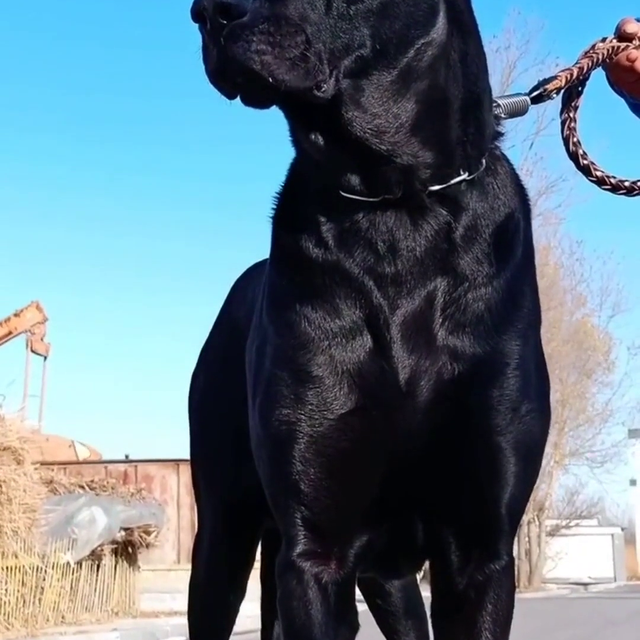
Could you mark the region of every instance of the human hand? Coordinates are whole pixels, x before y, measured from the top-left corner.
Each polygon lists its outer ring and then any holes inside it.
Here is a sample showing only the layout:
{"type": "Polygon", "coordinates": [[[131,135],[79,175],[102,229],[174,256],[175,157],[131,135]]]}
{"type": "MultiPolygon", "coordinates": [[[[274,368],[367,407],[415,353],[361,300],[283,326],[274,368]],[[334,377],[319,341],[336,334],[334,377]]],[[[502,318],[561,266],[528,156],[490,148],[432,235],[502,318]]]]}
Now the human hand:
{"type": "MultiPolygon", "coordinates": [[[[633,99],[640,100],[640,48],[630,50],[621,54],[617,57],[605,67],[605,71],[612,85],[619,90],[633,99]]],[[[621,40],[632,41],[636,38],[640,38],[640,22],[633,18],[625,18],[618,23],[614,34],[621,40]]]]}

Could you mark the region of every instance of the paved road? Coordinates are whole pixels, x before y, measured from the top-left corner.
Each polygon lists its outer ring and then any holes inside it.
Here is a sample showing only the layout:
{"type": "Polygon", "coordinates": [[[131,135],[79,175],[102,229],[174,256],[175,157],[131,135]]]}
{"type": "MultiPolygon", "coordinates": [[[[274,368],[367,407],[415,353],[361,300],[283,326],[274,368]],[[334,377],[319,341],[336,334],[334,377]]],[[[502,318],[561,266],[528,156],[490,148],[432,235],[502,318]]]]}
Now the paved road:
{"type": "MultiPolygon", "coordinates": [[[[640,585],[634,586],[628,585],[600,592],[533,598],[524,597],[518,598],[511,640],[596,640],[610,638],[614,640],[638,640],[640,636],[640,585]]],[[[362,611],[360,615],[361,629],[357,640],[383,640],[368,611],[362,611]]],[[[254,634],[239,636],[243,640],[255,640],[258,636],[254,634]]]]}
{"type": "Polygon", "coordinates": [[[517,603],[511,640],[588,640],[592,639],[633,640],[640,638],[640,590],[623,587],[615,590],[576,595],[541,598],[520,598],[517,603]]]}

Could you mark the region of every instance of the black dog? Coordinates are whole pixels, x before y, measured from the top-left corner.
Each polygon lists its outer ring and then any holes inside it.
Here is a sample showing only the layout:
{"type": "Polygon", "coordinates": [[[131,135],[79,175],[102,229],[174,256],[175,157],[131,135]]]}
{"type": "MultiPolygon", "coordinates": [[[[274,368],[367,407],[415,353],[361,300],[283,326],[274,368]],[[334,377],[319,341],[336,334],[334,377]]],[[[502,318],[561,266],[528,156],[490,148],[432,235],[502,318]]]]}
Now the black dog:
{"type": "Polygon", "coordinates": [[[233,285],[202,351],[192,379],[189,402],[192,468],[198,515],[189,598],[190,640],[227,640],[232,631],[258,545],[262,541],[262,640],[353,640],[358,628],[355,589],[357,584],[387,640],[425,640],[430,633],[415,574],[427,558],[430,563],[433,629],[436,640],[503,640],[509,637],[514,603],[513,538],[538,475],[550,421],[549,383],[540,335],[540,314],[529,201],[519,178],[500,149],[483,46],[470,0],[195,0],[191,13],[201,32],[206,75],[220,93],[254,108],[280,107],[289,124],[296,154],[274,208],[270,258],[251,267],[233,285]]]}

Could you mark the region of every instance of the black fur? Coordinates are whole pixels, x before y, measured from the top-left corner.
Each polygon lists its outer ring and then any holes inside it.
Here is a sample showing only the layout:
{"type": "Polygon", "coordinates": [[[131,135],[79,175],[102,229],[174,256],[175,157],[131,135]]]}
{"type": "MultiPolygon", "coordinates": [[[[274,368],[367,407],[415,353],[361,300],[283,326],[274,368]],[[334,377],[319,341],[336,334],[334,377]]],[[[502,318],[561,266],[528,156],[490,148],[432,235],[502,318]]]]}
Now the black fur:
{"type": "Polygon", "coordinates": [[[233,286],[206,341],[193,375],[189,401],[192,469],[198,516],[189,598],[190,640],[229,640],[259,543],[262,539],[262,640],[353,640],[358,628],[354,588],[358,585],[387,640],[426,640],[428,623],[414,573],[429,559],[432,591],[432,623],[436,640],[505,640],[509,635],[514,603],[514,536],[539,472],[550,420],[549,384],[540,335],[540,311],[528,197],[515,171],[499,147],[484,51],[470,0],[195,0],[191,16],[201,29],[206,76],[221,94],[256,108],[280,107],[289,124],[296,154],[275,204],[269,257],[246,270],[233,286]],[[462,170],[478,176],[435,192],[428,188],[452,181],[462,170]]]}

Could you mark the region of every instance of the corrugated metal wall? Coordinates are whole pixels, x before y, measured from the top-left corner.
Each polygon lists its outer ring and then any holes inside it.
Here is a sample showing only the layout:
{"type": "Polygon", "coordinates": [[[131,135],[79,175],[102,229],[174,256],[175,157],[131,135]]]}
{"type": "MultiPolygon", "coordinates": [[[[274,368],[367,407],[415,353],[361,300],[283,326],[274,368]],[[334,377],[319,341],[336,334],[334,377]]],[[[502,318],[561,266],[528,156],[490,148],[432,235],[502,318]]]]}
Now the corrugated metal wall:
{"type": "Polygon", "coordinates": [[[47,463],[43,465],[74,477],[107,477],[116,479],[125,484],[142,486],[162,504],[166,512],[166,524],[160,536],[158,546],[146,553],[140,561],[146,566],[170,566],[190,563],[192,545],[196,527],[196,515],[191,480],[189,460],[110,460],[64,463],[47,463]]]}

